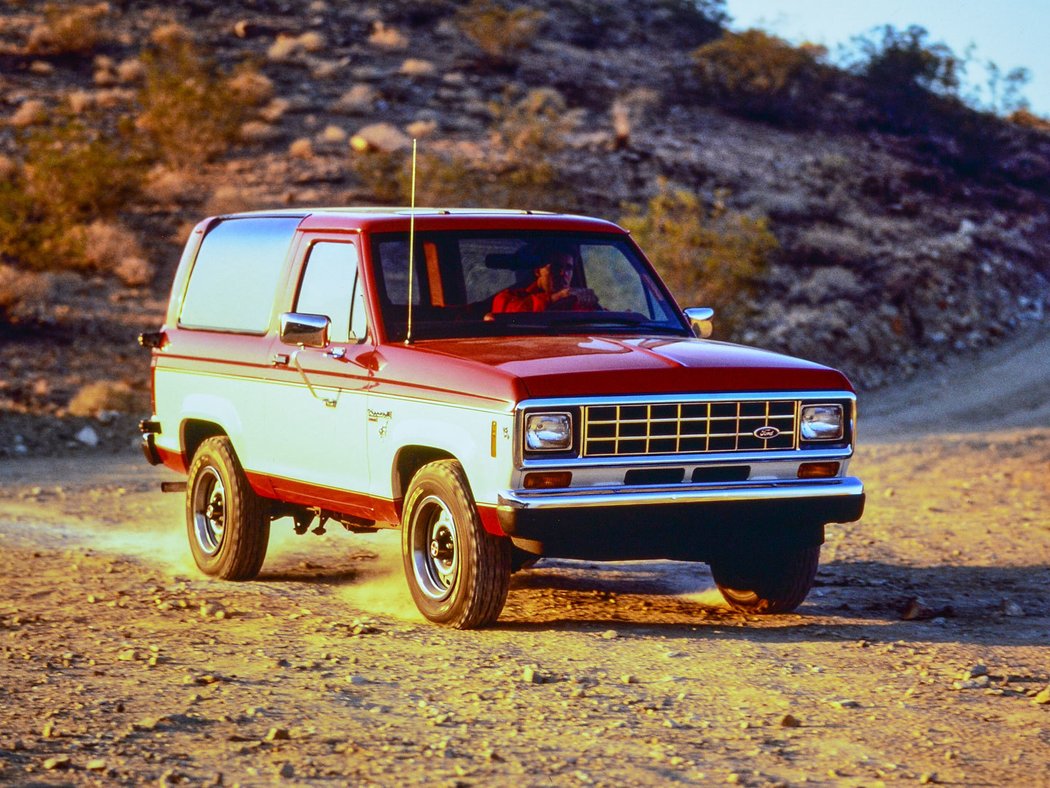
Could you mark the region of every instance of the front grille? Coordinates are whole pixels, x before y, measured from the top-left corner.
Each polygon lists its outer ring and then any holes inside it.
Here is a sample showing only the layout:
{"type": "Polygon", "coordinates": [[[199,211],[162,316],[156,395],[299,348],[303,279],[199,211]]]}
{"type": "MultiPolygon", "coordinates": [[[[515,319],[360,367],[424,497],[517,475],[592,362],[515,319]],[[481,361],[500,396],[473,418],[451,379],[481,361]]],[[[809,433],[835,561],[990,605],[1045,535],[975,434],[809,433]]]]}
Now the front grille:
{"type": "Polygon", "coordinates": [[[795,400],[761,400],[609,405],[592,405],[583,407],[583,456],[590,457],[784,450],[796,449],[796,425],[799,402],[795,400]],[[756,437],[755,432],[771,427],[779,432],[770,438],[756,437]]]}

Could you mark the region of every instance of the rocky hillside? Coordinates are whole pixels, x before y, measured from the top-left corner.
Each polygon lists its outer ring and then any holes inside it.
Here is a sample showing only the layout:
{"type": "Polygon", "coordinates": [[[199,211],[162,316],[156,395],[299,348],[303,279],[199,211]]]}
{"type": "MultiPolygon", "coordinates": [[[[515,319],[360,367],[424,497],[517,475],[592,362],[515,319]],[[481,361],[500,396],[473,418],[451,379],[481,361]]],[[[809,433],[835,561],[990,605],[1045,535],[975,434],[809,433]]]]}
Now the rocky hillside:
{"type": "MultiPolygon", "coordinates": [[[[500,205],[586,212],[613,219],[653,215],[656,195],[674,196],[702,224],[751,249],[736,227],[773,235],[748,273],[722,271],[735,303],[709,304],[734,316],[729,337],[839,365],[862,387],[877,387],[949,356],[985,347],[1043,317],[1050,293],[1050,123],[1029,115],[1010,121],[972,111],[906,76],[901,90],[870,72],[845,73],[771,38],[724,37],[718,2],[545,0],[517,8],[512,3],[397,0],[393,2],[125,0],[98,5],[7,2],[0,13],[0,205],[0,407],[30,452],[58,417],[144,408],[148,365],[132,344],[137,331],[157,324],[186,227],[205,214],[257,207],[405,202],[404,149],[410,135],[421,141],[421,197],[433,204],[500,205]],[[63,145],[88,152],[84,139],[109,145],[118,157],[87,178],[104,197],[42,208],[48,196],[69,191],[73,176],[42,180],[46,167],[72,173],[88,154],[54,163],[63,145]],[[79,408],[70,406],[85,386],[101,378],[120,385],[79,408]],[[21,244],[10,229],[32,226],[41,240],[21,244]],[[80,228],[71,236],[53,227],[56,212],[80,228]],[[732,44],[698,58],[698,46],[732,44]]],[[[705,283],[677,286],[684,305],[705,300],[705,283]]],[[[0,437],[0,452],[12,451],[12,436],[0,437]]]]}

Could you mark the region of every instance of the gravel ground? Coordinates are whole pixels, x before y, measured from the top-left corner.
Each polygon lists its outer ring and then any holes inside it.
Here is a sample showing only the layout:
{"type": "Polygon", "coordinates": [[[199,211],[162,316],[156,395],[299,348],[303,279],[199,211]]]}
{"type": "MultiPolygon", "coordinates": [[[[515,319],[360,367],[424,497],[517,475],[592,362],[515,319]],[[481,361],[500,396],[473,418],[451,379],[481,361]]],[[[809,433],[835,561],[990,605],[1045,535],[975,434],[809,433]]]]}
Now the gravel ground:
{"type": "Polygon", "coordinates": [[[884,441],[861,448],[854,468],[869,484],[869,510],[859,524],[830,527],[817,586],[796,615],[751,618],[725,609],[704,565],[664,562],[612,564],[548,561],[515,576],[507,608],[496,627],[467,633],[426,625],[415,612],[400,572],[396,534],[298,536],[277,524],[267,562],[257,583],[213,582],[196,573],[184,543],[181,496],[156,492],[163,473],[130,456],[0,463],[0,566],[6,591],[0,606],[0,782],[50,784],[132,783],[241,784],[299,783],[576,784],[732,783],[751,785],[922,783],[1050,785],[1044,766],[1050,759],[1050,494],[1044,479],[1050,459],[1050,429],[931,437],[916,442],[884,441]]]}

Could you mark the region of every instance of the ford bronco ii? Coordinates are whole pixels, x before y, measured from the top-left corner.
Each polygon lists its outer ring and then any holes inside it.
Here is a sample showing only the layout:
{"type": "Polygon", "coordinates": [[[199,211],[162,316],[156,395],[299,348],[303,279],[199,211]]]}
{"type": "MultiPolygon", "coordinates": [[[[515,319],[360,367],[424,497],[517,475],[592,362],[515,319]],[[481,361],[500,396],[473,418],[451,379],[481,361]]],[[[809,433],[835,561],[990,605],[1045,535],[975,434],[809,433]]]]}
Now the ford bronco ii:
{"type": "Polygon", "coordinates": [[[854,442],[855,394],[845,376],[830,368],[761,350],[708,340],[711,309],[681,311],[627,231],[594,218],[512,211],[345,208],[239,214],[207,218],[193,230],[177,270],[165,324],[141,339],[152,351],[153,415],[141,423],[146,459],[187,475],[186,490],[186,524],[191,552],[203,573],[237,581],[256,577],[264,560],[272,521],[288,517],[298,533],[334,520],[353,532],[400,527],[405,575],[417,606],[430,621],[463,629],[492,623],[504,608],[511,572],[542,556],[596,560],[667,559],[707,562],[726,601],[738,610],[771,613],[793,610],[813,585],[826,523],[858,520],[865,502],[862,483],[846,473],[854,442]]]}

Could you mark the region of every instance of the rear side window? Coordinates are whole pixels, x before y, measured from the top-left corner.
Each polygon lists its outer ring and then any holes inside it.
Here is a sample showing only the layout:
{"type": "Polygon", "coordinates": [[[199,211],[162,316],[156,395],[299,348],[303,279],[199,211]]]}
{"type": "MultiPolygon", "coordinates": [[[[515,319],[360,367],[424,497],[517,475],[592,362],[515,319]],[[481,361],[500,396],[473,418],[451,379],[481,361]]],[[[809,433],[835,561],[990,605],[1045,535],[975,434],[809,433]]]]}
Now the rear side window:
{"type": "Polygon", "coordinates": [[[184,297],[179,323],[185,327],[253,333],[264,333],[268,327],[277,286],[295,230],[301,220],[300,216],[273,218],[226,219],[207,234],[198,253],[184,297]]]}

